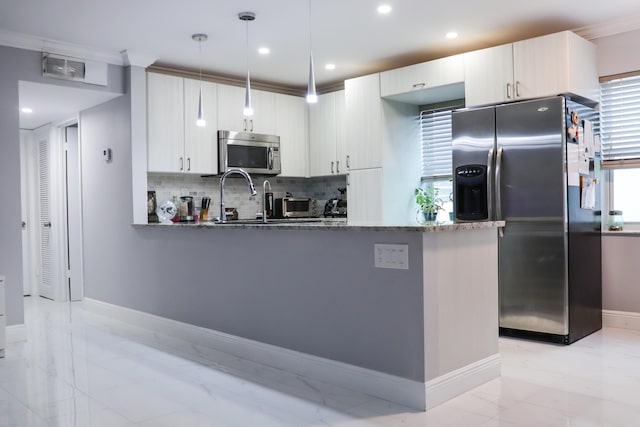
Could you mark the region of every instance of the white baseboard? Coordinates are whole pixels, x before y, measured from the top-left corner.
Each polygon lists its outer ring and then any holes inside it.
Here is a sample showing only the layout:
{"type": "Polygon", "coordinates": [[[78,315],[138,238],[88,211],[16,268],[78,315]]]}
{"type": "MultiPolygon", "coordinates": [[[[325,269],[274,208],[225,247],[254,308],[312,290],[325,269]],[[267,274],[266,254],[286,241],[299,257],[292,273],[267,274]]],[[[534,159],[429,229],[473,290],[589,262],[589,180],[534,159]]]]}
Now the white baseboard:
{"type": "Polygon", "coordinates": [[[610,327],[634,330],[635,331],[640,331],[640,313],[609,310],[603,310],[602,313],[603,326],[610,327]]]}
{"type": "Polygon", "coordinates": [[[20,324],[16,325],[6,326],[6,340],[7,344],[14,343],[27,340],[27,332],[25,324],[20,324]]]}
{"type": "Polygon", "coordinates": [[[500,358],[497,354],[469,365],[425,383],[407,379],[376,371],[268,344],[185,323],[87,298],[82,303],[87,310],[145,328],[163,334],[181,339],[194,344],[206,346],[241,358],[310,378],[315,379],[420,410],[427,410],[447,400],[500,375],[500,358]]]}
{"type": "Polygon", "coordinates": [[[425,384],[426,394],[426,411],[444,402],[469,390],[496,378],[501,375],[501,359],[498,353],[440,376],[434,379],[429,381],[425,384]]]}

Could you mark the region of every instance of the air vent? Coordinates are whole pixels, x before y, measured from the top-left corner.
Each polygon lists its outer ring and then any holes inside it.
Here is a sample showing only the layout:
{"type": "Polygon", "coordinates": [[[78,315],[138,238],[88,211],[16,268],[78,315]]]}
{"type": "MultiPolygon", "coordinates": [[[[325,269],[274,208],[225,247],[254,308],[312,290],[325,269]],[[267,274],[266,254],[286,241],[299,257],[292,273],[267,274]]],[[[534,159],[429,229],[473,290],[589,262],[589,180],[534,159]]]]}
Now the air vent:
{"type": "Polygon", "coordinates": [[[103,86],[107,86],[107,65],[108,64],[51,54],[47,53],[42,53],[42,75],[45,77],[76,81],[103,86]]]}

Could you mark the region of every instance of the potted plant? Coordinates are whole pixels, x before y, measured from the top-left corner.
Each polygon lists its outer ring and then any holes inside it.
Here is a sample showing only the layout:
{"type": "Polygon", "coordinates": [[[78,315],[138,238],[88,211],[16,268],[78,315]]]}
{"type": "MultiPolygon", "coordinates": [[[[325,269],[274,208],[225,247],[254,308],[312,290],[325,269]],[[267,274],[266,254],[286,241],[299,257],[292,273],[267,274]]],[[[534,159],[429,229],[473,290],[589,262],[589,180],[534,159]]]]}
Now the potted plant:
{"type": "Polygon", "coordinates": [[[414,192],[416,204],[418,205],[418,210],[423,213],[424,220],[428,222],[434,222],[438,211],[443,210],[443,201],[439,196],[439,190],[433,186],[429,186],[425,188],[417,187],[414,192]]]}

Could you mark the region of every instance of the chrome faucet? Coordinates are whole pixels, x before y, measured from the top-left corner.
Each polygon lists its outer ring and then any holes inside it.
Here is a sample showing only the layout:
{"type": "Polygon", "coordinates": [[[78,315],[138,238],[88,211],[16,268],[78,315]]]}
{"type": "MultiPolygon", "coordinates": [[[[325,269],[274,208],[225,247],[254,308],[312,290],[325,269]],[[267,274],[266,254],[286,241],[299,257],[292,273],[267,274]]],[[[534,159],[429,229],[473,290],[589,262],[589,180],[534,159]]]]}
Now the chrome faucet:
{"type": "MultiPolygon", "coordinates": [[[[266,188],[268,184],[269,190],[270,191],[272,191],[271,185],[269,181],[268,180],[264,180],[263,185],[263,210],[262,221],[263,223],[267,223],[267,192],[266,188]]],[[[273,209],[272,205],[270,209],[273,209]]]]}
{"type": "Polygon", "coordinates": [[[254,185],[250,176],[247,172],[242,169],[238,168],[231,168],[224,173],[221,177],[219,186],[220,190],[220,215],[219,222],[226,222],[225,208],[224,195],[224,183],[227,176],[233,174],[240,174],[246,179],[248,183],[251,196],[255,196],[257,193],[254,185]]]}

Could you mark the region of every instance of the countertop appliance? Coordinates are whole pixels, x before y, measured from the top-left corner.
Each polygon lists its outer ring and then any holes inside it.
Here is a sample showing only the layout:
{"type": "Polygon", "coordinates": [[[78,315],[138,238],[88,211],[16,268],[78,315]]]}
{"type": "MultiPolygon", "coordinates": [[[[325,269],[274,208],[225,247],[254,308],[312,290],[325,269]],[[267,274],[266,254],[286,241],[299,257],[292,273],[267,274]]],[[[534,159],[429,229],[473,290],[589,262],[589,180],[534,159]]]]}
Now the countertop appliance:
{"type": "Polygon", "coordinates": [[[314,216],[316,199],[306,198],[283,197],[274,199],[274,207],[273,211],[274,213],[273,218],[309,218],[314,216]]]}
{"type": "Polygon", "coordinates": [[[324,217],[330,217],[334,218],[343,217],[347,217],[347,200],[345,197],[346,188],[339,188],[338,190],[340,193],[340,197],[336,198],[332,198],[328,200],[325,204],[323,213],[324,217]]]}
{"type": "Polygon", "coordinates": [[[281,173],[280,140],[279,136],[250,133],[246,132],[224,131],[218,131],[218,155],[219,169],[217,173],[222,174],[232,168],[240,168],[250,174],[267,175],[277,175],[281,173]]]}
{"type": "Polygon", "coordinates": [[[454,189],[454,217],[456,222],[491,220],[503,220],[507,223],[499,232],[498,242],[499,264],[499,326],[501,335],[568,344],[600,329],[602,325],[601,252],[599,197],[588,210],[581,207],[581,190],[586,191],[582,181],[595,179],[593,161],[586,176],[579,177],[579,151],[585,147],[579,144],[585,129],[584,118],[596,125],[598,118],[596,111],[561,96],[481,108],[457,110],[452,113],[452,130],[454,189]]]}

